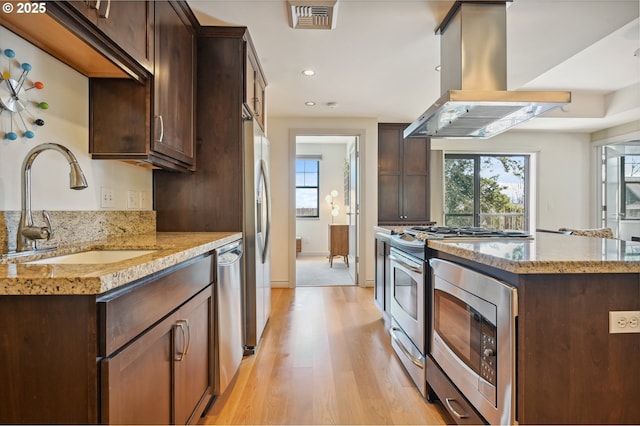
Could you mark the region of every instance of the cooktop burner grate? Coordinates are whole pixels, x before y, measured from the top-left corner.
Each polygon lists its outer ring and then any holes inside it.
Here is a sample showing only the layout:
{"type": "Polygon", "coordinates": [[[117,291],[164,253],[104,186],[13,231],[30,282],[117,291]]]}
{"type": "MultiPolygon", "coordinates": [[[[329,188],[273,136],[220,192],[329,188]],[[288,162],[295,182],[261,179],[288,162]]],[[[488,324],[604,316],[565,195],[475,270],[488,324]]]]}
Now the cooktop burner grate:
{"type": "Polygon", "coordinates": [[[530,234],[517,230],[495,230],[479,227],[457,227],[435,226],[423,227],[418,226],[405,229],[405,232],[413,235],[419,239],[430,239],[464,237],[476,237],[480,238],[484,237],[519,238],[530,238],[530,234]]]}

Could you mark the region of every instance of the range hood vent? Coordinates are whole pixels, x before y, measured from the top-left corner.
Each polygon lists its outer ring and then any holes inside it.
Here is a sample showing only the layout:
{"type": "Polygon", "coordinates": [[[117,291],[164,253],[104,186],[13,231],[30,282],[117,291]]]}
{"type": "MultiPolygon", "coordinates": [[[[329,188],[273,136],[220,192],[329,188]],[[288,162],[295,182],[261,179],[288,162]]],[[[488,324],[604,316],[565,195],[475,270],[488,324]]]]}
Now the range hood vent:
{"type": "Polygon", "coordinates": [[[506,91],[506,4],[508,0],[499,1],[489,0],[457,0],[435,33],[441,35],[441,97],[404,131],[404,137],[471,138],[489,138],[550,110],[571,103],[571,93],[562,91],[506,91]]]}
{"type": "Polygon", "coordinates": [[[337,6],[337,0],[327,1],[317,0],[287,0],[288,7],[289,25],[295,29],[334,29],[336,24],[337,6]]]}

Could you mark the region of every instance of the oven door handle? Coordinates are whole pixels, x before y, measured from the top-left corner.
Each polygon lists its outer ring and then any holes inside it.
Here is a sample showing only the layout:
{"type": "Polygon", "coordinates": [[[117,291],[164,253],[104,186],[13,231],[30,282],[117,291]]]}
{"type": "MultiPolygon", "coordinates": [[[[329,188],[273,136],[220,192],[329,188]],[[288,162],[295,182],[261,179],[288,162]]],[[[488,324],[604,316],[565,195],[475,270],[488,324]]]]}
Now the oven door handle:
{"type": "Polygon", "coordinates": [[[407,263],[398,257],[393,255],[389,255],[389,259],[394,261],[398,263],[404,267],[414,272],[418,273],[422,273],[422,268],[419,266],[415,266],[407,263]]]}
{"type": "Polygon", "coordinates": [[[417,358],[407,350],[405,346],[403,345],[402,341],[395,336],[395,332],[398,331],[402,332],[402,330],[396,327],[390,327],[390,334],[392,339],[398,346],[405,356],[410,359],[412,363],[421,368],[424,368],[424,362],[423,364],[424,357],[421,356],[417,358]]]}

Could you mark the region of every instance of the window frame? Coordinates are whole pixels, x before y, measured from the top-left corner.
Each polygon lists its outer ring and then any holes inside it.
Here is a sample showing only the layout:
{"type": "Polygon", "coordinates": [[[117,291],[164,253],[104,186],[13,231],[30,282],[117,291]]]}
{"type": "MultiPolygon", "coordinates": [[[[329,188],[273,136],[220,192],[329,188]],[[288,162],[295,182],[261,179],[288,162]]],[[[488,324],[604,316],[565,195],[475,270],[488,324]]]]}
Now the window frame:
{"type": "MultiPolygon", "coordinates": [[[[295,160],[296,162],[295,173],[296,185],[295,190],[296,188],[296,209],[296,219],[318,219],[320,216],[320,162],[321,158],[315,157],[297,156],[295,160]],[[297,193],[299,189],[315,189],[316,193],[315,207],[317,214],[313,215],[299,215],[297,202],[298,198],[297,193]],[[298,185],[298,161],[311,162],[316,162],[317,171],[315,172],[316,176],[316,185],[298,185]]],[[[307,173],[306,171],[301,173],[307,173]]]]}
{"type": "MultiPolygon", "coordinates": [[[[502,157],[522,157],[524,160],[524,200],[523,204],[524,208],[523,217],[523,230],[529,230],[531,213],[530,208],[531,199],[530,194],[531,185],[530,178],[531,154],[505,153],[506,154],[493,153],[445,153],[444,158],[444,166],[446,171],[446,162],[448,159],[473,160],[474,164],[473,179],[473,191],[474,195],[473,206],[473,213],[447,213],[446,208],[446,201],[443,206],[443,218],[446,226],[448,217],[472,217],[473,227],[480,227],[482,215],[481,210],[481,162],[484,157],[491,157],[495,158],[502,157]]],[[[444,176],[444,187],[443,200],[446,200],[446,173],[444,176]]]]}
{"type": "MultiPolygon", "coordinates": [[[[620,205],[623,215],[624,220],[636,221],[640,220],[640,217],[636,217],[629,215],[628,207],[627,202],[627,190],[628,186],[632,185],[636,186],[640,184],[640,176],[636,177],[631,176],[627,177],[626,174],[626,157],[640,157],[640,155],[635,155],[622,155],[620,158],[620,205]]],[[[632,164],[638,164],[637,162],[632,164]]]]}

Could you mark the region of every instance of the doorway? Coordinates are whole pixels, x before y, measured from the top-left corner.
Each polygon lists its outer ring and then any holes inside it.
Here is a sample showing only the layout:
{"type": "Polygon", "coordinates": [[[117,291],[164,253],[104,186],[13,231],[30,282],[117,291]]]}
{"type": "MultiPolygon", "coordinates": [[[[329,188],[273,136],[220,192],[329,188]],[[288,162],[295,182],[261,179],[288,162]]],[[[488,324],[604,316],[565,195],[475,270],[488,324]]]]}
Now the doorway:
{"type": "Polygon", "coordinates": [[[295,173],[294,206],[296,249],[293,269],[295,274],[294,286],[316,286],[357,285],[359,280],[359,201],[360,197],[359,184],[359,135],[334,135],[310,134],[296,134],[293,141],[295,145],[295,173]]]}

